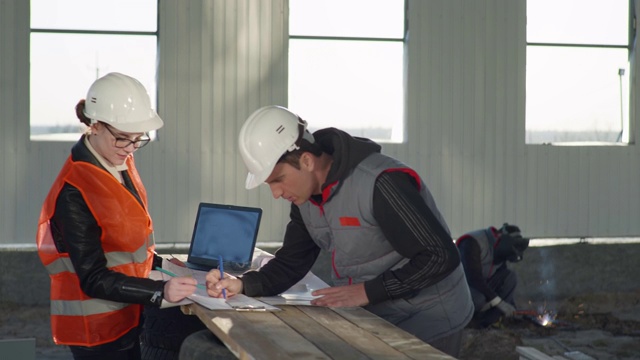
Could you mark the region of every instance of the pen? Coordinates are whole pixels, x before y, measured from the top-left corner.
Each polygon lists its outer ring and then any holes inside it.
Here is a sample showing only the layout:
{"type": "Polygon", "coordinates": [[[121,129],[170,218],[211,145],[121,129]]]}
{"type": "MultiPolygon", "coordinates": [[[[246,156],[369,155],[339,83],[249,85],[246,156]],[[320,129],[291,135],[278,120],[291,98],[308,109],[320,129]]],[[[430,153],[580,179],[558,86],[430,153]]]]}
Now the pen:
{"type": "Polygon", "coordinates": [[[235,305],[237,306],[232,306],[233,309],[240,311],[266,311],[266,310],[265,306],[244,305],[243,305],[235,305]]]}
{"type": "MultiPolygon", "coordinates": [[[[162,268],[156,267],[155,269],[163,273],[172,277],[178,277],[178,275],[172,272],[162,268]]],[[[201,289],[207,290],[206,289],[206,287],[204,285],[198,284],[196,286],[201,289]]]]}
{"type": "MultiPolygon", "coordinates": [[[[224,279],[224,275],[223,260],[222,256],[218,255],[219,264],[220,278],[221,280],[224,279]]],[[[226,294],[226,290],[224,287],[222,290],[223,297],[226,301],[227,297],[226,294]]]]}

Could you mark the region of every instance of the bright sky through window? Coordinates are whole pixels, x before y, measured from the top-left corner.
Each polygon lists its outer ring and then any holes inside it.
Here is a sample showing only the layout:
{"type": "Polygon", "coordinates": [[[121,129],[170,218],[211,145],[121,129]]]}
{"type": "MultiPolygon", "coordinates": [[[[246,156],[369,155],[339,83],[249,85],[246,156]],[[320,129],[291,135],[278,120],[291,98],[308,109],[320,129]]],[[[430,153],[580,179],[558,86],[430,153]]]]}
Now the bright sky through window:
{"type": "Polygon", "coordinates": [[[629,0],[598,1],[594,0],[537,0],[527,2],[527,37],[526,98],[526,120],[527,144],[588,142],[599,143],[628,142],[629,58],[628,44],[629,24],[628,18],[629,0]]]}
{"type": "Polygon", "coordinates": [[[330,126],[342,128],[353,135],[368,137],[380,141],[399,142],[403,140],[404,119],[403,106],[404,0],[341,0],[319,1],[290,0],[289,84],[289,108],[308,121],[312,130],[330,126]]]}
{"type": "Polygon", "coordinates": [[[94,80],[110,72],[120,72],[134,77],[141,81],[147,90],[155,107],[156,90],[157,18],[157,0],[124,0],[102,1],[96,0],[31,0],[30,74],[30,111],[32,140],[75,140],[85,128],[76,117],[74,108],[78,101],[86,96],[86,91],[94,80]]]}

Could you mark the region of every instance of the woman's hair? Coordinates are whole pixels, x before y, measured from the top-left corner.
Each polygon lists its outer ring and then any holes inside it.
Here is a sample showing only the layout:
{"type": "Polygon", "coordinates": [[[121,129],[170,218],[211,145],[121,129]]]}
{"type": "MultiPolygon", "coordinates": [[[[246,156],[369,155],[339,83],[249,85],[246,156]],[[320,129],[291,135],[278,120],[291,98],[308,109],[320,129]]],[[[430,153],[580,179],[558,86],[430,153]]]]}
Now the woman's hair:
{"type": "Polygon", "coordinates": [[[85,115],[83,111],[85,108],[85,99],[81,99],[75,107],[76,115],[79,118],[80,122],[88,126],[91,126],[91,119],[90,119],[85,115]]]}

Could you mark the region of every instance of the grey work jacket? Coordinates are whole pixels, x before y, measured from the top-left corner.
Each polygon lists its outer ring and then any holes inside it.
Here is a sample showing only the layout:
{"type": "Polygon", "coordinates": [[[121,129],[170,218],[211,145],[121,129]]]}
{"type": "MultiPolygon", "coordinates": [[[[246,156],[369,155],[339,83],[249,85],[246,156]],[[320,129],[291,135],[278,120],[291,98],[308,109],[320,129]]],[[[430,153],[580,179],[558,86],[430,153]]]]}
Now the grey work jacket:
{"type": "MultiPolygon", "coordinates": [[[[386,239],[373,215],[373,196],[376,178],[384,171],[393,170],[410,170],[398,160],[374,152],[354,168],[353,173],[333,188],[331,197],[322,207],[308,201],[300,206],[301,215],[309,233],[319,247],[332,253],[334,270],[331,275],[336,286],[354,283],[360,283],[375,278],[388,269],[396,269],[410,260],[397,253],[386,239]]],[[[447,232],[448,228],[425,184],[421,181],[420,194],[447,232]]]]}

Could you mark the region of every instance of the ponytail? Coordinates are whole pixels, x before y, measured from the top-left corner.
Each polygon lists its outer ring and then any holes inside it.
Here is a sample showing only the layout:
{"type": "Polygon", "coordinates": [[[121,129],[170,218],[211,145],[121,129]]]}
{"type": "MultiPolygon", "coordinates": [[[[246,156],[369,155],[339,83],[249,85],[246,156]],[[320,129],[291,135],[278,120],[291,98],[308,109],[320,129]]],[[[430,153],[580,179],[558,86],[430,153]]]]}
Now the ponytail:
{"type": "Polygon", "coordinates": [[[85,124],[87,126],[91,126],[91,119],[90,119],[84,114],[85,104],[85,99],[81,99],[78,103],[75,108],[76,114],[81,123],[85,124]]]}

